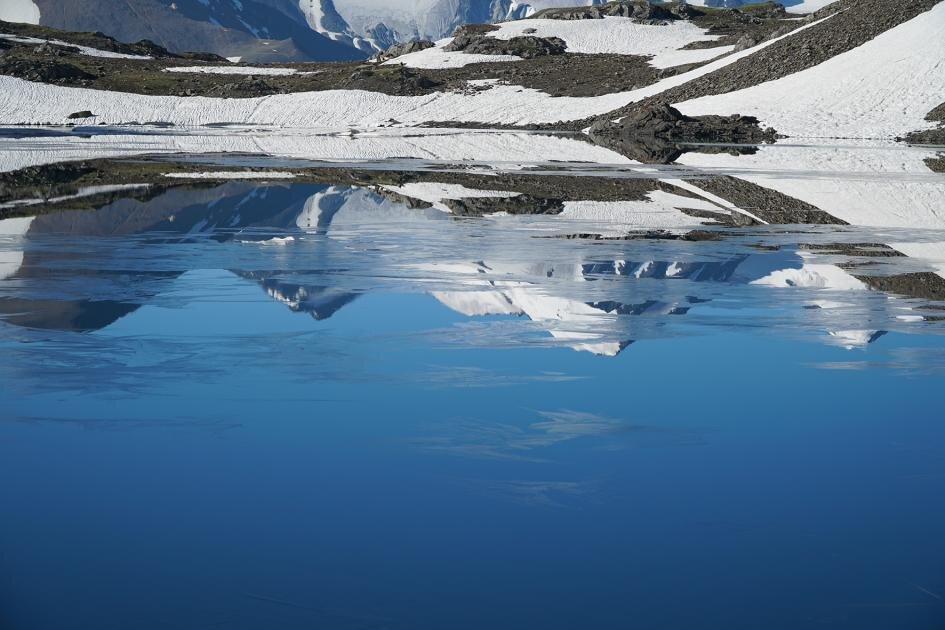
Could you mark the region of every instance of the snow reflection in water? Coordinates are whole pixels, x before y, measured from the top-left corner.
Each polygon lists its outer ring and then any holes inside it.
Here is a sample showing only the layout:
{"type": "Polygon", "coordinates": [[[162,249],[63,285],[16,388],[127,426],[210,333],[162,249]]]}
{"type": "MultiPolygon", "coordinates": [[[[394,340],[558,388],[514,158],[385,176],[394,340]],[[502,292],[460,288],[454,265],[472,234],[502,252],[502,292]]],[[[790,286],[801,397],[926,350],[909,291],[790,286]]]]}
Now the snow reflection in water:
{"type": "Polygon", "coordinates": [[[269,296],[292,309],[325,321],[365,292],[426,293],[456,312],[471,317],[470,325],[429,331],[442,343],[560,345],[611,357],[636,340],[708,332],[717,327],[774,329],[789,335],[803,334],[848,347],[864,346],[889,330],[935,332],[941,327],[932,320],[938,306],[906,281],[929,266],[927,261],[899,256],[873,258],[882,246],[864,246],[852,251],[842,245],[902,240],[933,243],[945,237],[933,231],[804,228],[744,227],[719,240],[573,238],[575,234],[622,234],[631,223],[553,216],[502,216],[456,219],[439,200],[479,198],[494,204],[512,194],[433,185],[406,185],[396,191],[341,185],[233,183],[177,186],[145,199],[119,199],[95,211],[72,211],[4,221],[4,283],[0,289],[0,303],[6,323],[28,328],[90,331],[102,329],[144,305],[181,307],[187,301],[175,291],[177,277],[196,270],[220,269],[260,286],[269,296]]]}
{"type": "MultiPolygon", "coordinates": [[[[4,590],[12,617],[34,627],[130,627],[158,607],[164,626],[323,627],[508,628],[510,614],[537,628],[618,627],[630,617],[645,627],[758,626],[794,629],[815,620],[849,628],[928,627],[942,610],[932,594],[941,592],[941,424],[936,415],[944,362],[940,230],[838,225],[703,225],[732,218],[725,209],[679,185],[633,181],[626,198],[583,199],[558,185],[561,199],[508,187],[404,177],[371,185],[346,181],[157,181],[144,188],[115,189],[91,211],[36,204],[38,216],[0,221],[0,444],[15,445],[0,460],[1,495],[9,516],[0,522],[4,590]],[[912,243],[911,256],[900,256],[888,243],[912,243]]],[[[243,169],[266,164],[255,156],[239,160],[243,169]]]]}

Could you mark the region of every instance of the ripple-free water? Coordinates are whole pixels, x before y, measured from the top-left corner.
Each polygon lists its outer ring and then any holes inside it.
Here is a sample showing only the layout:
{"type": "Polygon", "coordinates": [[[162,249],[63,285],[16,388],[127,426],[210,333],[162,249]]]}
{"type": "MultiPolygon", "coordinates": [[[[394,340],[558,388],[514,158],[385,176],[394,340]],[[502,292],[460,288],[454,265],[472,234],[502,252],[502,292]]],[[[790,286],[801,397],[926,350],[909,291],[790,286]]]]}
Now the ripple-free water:
{"type": "Polygon", "coordinates": [[[14,629],[105,628],[938,628],[945,618],[945,429],[942,412],[945,354],[941,304],[907,281],[936,267],[938,260],[853,255],[836,244],[942,242],[936,231],[822,226],[760,226],[728,230],[721,240],[563,238],[595,228],[554,216],[458,218],[342,183],[185,183],[150,197],[89,210],[43,214],[0,238],[0,504],[0,622],[14,629]],[[870,285],[862,278],[899,278],[890,285],[870,285]],[[313,221],[308,199],[326,199],[313,221]]]}

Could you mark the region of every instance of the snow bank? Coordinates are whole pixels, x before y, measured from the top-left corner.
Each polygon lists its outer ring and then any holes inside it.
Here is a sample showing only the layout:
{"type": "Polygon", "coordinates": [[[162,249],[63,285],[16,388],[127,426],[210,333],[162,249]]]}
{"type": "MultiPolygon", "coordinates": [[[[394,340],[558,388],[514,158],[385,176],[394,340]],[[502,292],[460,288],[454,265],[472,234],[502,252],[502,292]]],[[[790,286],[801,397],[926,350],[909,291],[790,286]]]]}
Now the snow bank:
{"type": "Polygon", "coordinates": [[[891,138],[932,126],[923,117],[945,99],[945,3],[940,3],[931,10],[878,36],[865,44],[816,66],[780,79],[735,92],[692,100],[675,105],[685,114],[694,115],[739,113],[757,116],[764,125],[772,126],[781,133],[796,137],[891,138]]]}
{"type": "Polygon", "coordinates": [[[678,50],[688,44],[699,41],[716,41],[720,36],[707,35],[707,31],[687,21],[676,21],[666,25],[639,24],[629,18],[611,16],[596,20],[573,20],[529,19],[501,24],[499,30],[488,34],[499,39],[507,39],[530,34],[540,37],[558,37],[566,42],[569,53],[639,55],[654,56],[650,63],[657,68],[665,68],[692,63],[701,63],[733,51],[734,46],[692,50],[678,50]],[[524,32],[533,29],[534,33],[524,32]]]}
{"type": "MultiPolygon", "coordinates": [[[[558,37],[566,41],[568,53],[593,54],[615,54],[652,56],[651,64],[658,68],[667,68],[684,64],[704,62],[733,51],[734,45],[694,50],[678,50],[688,44],[698,41],[714,41],[720,37],[707,35],[707,31],[688,22],[680,21],[663,26],[636,23],[629,18],[608,17],[601,20],[573,20],[531,19],[502,23],[497,31],[490,32],[489,36],[506,40],[525,35],[544,37],[558,37]],[[533,28],[535,33],[525,33],[533,28]]],[[[477,63],[521,61],[521,57],[505,55],[487,55],[445,51],[444,47],[454,40],[447,38],[436,42],[436,46],[388,60],[384,65],[402,64],[409,67],[430,69],[455,68],[477,63]]]]}
{"type": "Polygon", "coordinates": [[[38,6],[31,0],[3,0],[0,3],[0,20],[10,22],[34,24],[39,24],[41,15],[38,6]]]}
{"type": "Polygon", "coordinates": [[[0,39],[23,44],[36,45],[50,44],[78,49],[79,53],[87,56],[105,58],[144,60],[152,59],[153,57],[137,55],[118,53],[75,44],[55,39],[49,40],[30,37],[25,37],[0,33],[0,39]]]}
{"type": "Polygon", "coordinates": [[[324,128],[369,127],[386,124],[393,118],[405,125],[416,125],[426,122],[477,122],[487,124],[525,124],[579,119],[612,111],[629,101],[625,93],[593,98],[565,97],[555,98],[541,91],[502,85],[469,94],[450,92],[416,96],[394,96],[359,90],[337,90],[275,95],[257,98],[233,99],[199,97],[153,96],[64,87],[29,82],[0,75],[0,124],[65,124],[72,112],[83,110],[93,111],[99,123],[114,124],[164,122],[186,127],[220,124],[260,125],[299,128],[324,128]]]}

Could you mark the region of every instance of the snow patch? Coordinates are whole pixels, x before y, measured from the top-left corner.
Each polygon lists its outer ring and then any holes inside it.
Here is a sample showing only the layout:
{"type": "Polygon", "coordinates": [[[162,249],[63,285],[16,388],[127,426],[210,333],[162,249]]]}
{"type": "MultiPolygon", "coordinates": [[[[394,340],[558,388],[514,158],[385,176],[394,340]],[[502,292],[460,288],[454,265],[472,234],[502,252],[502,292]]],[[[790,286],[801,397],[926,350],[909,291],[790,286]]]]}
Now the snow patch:
{"type": "Polygon", "coordinates": [[[640,24],[629,18],[609,16],[599,20],[573,20],[529,19],[501,24],[499,30],[488,34],[499,39],[508,39],[529,34],[539,37],[558,37],[565,41],[568,53],[637,55],[654,56],[650,63],[657,68],[665,68],[692,63],[701,63],[733,51],[735,46],[690,50],[679,50],[692,42],[717,40],[720,36],[707,34],[707,30],[682,20],[665,25],[640,24]],[[534,33],[524,32],[534,29],[534,33]]]}

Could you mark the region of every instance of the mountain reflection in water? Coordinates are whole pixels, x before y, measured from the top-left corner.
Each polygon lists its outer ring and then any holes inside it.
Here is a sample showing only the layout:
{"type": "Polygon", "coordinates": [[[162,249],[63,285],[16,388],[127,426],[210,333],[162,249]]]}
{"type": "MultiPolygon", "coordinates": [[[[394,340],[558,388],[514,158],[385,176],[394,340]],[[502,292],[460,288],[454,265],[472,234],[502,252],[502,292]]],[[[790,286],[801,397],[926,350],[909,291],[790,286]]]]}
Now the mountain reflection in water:
{"type": "MultiPolygon", "coordinates": [[[[389,166],[307,171],[265,156],[175,158],[42,166],[0,185],[0,477],[5,516],[0,522],[0,621],[13,627],[452,628],[593,627],[688,628],[933,628],[945,617],[943,429],[940,408],[945,359],[944,232],[933,224],[936,180],[918,176],[849,182],[853,202],[870,206],[862,192],[875,183],[882,204],[905,190],[890,227],[861,224],[784,193],[775,168],[727,172],[644,171],[612,178],[586,165],[497,173],[462,165],[392,172],[389,166]],[[241,169],[289,169],[291,177],[199,177],[238,162],[241,169]],[[910,226],[909,209],[927,211],[928,221],[910,226]]],[[[826,172],[802,180],[825,199],[844,177],[826,172]]],[[[705,160],[745,159],[702,153],[705,160]]]]}
{"type": "MultiPolygon", "coordinates": [[[[723,241],[573,238],[564,219],[542,217],[457,219],[425,201],[354,185],[230,182],[221,184],[180,184],[143,199],[121,198],[94,210],[53,212],[30,219],[7,219],[7,231],[20,234],[7,247],[1,308],[6,323],[36,329],[98,331],[143,305],[167,303],[179,275],[195,269],[218,268],[257,284],[273,299],[319,320],[328,319],[365,292],[386,291],[428,293],[445,306],[471,318],[500,316],[495,323],[508,330],[508,316],[520,318],[521,343],[535,343],[535,328],[551,333],[546,342],[604,355],[615,355],[636,339],[691,333],[701,324],[754,328],[768,326],[815,336],[846,346],[867,344],[889,329],[906,329],[916,321],[930,329],[934,305],[870,289],[853,267],[864,264],[856,255],[837,265],[836,258],[811,246],[839,235],[799,231],[783,234],[759,227],[723,241]]],[[[861,240],[869,236],[857,231],[839,236],[861,240]]],[[[485,333],[469,343],[489,343],[485,333]]]]}

